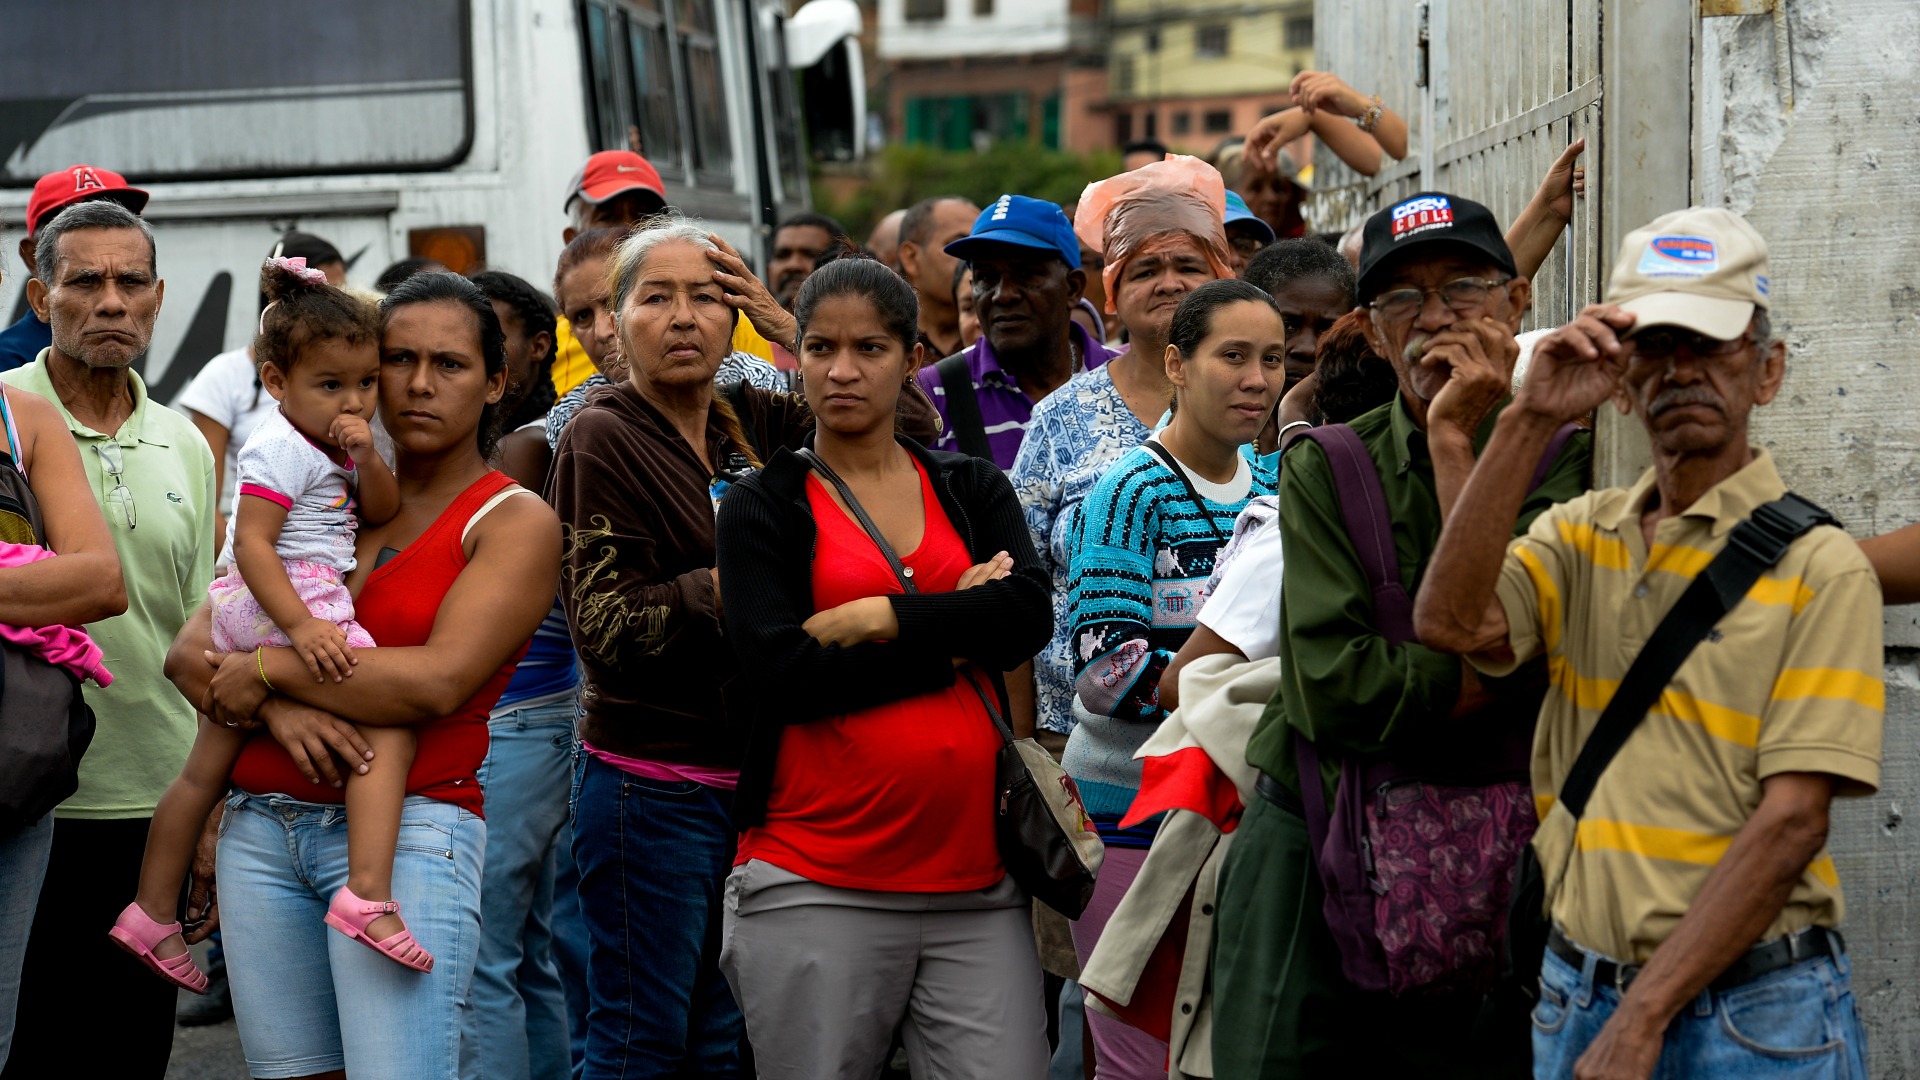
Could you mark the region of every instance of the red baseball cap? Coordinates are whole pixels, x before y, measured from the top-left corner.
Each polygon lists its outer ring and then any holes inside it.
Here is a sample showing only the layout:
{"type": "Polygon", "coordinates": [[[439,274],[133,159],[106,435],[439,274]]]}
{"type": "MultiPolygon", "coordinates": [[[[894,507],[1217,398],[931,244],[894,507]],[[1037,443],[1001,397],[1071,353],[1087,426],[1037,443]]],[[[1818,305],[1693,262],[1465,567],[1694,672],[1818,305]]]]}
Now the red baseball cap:
{"type": "Polygon", "coordinates": [[[44,175],[37,181],[27,207],[27,234],[30,238],[39,226],[63,209],[76,203],[103,198],[118,202],[136,214],[142,211],[150,198],[147,191],[131,187],[120,174],[107,169],[85,164],[77,164],[66,169],[44,175]]]}
{"type": "Polygon", "coordinates": [[[563,210],[570,210],[573,201],[578,198],[597,205],[625,192],[637,189],[650,192],[665,202],[664,185],[658,172],[644,157],[630,151],[613,150],[594,153],[572,180],[563,210]]]}

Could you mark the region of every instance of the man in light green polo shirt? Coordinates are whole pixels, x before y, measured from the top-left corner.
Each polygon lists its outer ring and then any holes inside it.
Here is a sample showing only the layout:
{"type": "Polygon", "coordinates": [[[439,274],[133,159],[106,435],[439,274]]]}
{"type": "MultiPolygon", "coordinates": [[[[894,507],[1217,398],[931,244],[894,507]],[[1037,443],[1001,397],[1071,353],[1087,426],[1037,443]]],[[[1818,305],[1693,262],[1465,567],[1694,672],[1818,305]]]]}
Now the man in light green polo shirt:
{"type": "Polygon", "coordinates": [[[131,363],[147,349],[163,295],[151,231],[142,219],[115,203],[94,200],[68,208],[41,230],[36,279],[28,283],[28,301],[52,329],[53,343],[33,363],[0,376],[7,384],[40,393],[58,406],[74,436],[121,561],[128,600],[127,613],[85,627],[103,651],[113,686],[84,690],[97,716],[97,733],[80,766],[78,791],[57,810],[53,851],[31,931],[22,982],[17,1030],[5,1077],[65,1075],[82,1044],[88,1069],[101,1075],[161,1078],[171,1049],[175,990],[114,946],[106,935],[117,913],[134,893],[154,806],[183,764],[194,738],[196,714],[163,673],[166,654],[182,624],[205,597],[215,555],[211,545],[216,499],[211,451],[188,419],[151,400],[131,363]],[[83,999],[87,1017],[112,1017],[112,1038],[86,1037],[73,1007],[83,999]]]}

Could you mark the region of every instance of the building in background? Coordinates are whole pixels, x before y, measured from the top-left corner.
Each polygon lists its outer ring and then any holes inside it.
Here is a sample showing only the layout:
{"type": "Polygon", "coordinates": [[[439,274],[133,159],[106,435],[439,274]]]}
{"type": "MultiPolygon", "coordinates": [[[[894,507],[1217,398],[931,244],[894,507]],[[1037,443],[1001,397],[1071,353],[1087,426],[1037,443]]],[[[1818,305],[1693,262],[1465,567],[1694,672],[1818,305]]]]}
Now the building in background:
{"type": "Polygon", "coordinates": [[[1083,152],[1111,146],[1113,124],[1099,111],[1108,93],[1099,0],[879,0],[878,55],[887,69],[887,106],[891,138],[905,143],[956,150],[1009,141],[1083,152]]]}
{"type": "Polygon", "coordinates": [[[1258,118],[1292,104],[1288,89],[1293,77],[1314,63],[1313,0],[1119,0],[1109,0],[1108,91],[1110,139],[1117,146],[1134,139],[1155,138],[1175,149],[1205,156],[1221,139],[1245,133],[1258,118]]]}

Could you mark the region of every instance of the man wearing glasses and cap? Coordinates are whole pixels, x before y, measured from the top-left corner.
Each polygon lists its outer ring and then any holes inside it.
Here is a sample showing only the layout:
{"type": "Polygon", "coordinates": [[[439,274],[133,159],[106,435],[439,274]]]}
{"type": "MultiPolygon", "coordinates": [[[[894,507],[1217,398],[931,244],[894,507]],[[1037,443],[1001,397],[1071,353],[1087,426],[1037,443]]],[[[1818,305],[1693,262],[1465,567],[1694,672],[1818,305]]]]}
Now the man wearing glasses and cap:
{"type": "Polygon", "coordinates": [[[1825,843],[1832,799],[1873,794],[1879,783],[1884,702],[1880,584],[1862,551],[1815,506],[1791,499],[1767,451],[1748,442],[1751,414],[1781,391],[1787,348],[1771,334],[1767,245],[1749,223],[1723,208],[1692,208],[1664,216],[1625,237],[1605,299],[1538,343],[1524,388],[1501,417],[1448,521],[1418,597],[1414,623],[1421,639],[1495,677],[1546,654],[1555,673],[1538,721],[1531,769],[1535,802],[1546,809],[1535,838],[1551,925],[1532,1019],[1536,1077],[1866,1077],[1865,1040],[1850,985],[1839,877],[1825,843]],[[1646,427],[1654,463],[1632,487],[1604,490],[1549,510],[1516,542],[1508,538],[1529,470],[1554,429],[1610,400],[1646,427]],[[1673,657],[1657,676],[1642,675],[1641,654],[1673,657]],[[1699,584],[1721,599],[1697,616],[1699,584]],[[1586,756],[1591,743],[1611,749],[1610,760],[1586,756]],[[1676,638],[1675,610],[1694,632],[1676,638]]]}
{"type": "Polygon", "coordinates": [[[62,1075],[74,1068],[74,987],[82,988],[88,1014],[113,1018],[113,1038],[91,1040],[83,1050],[88,1069],[103,1075],[158,1078],[165,1073],[173,1032],[175,990],[116,948],[107,936],[121,897],[135,887],[154,806],[186,759],[195,734],[195,711],[165,677],[166,654],[187,617],[203,600],[213,571],[214,463],[206,442],[187,419],[152,400],[132,364],[148,348],[163,296],[151,229],[117,200],[78,201],[36,228],[36,277],[26,285],[33,311],[50,326],[52,342],[34,362],[0,376],[8,385],[36,392],[56,404],[73,436],[121,560],[128,612],[84,627],[102,649],[115,676],[110,688],[84,688],[97,719],[96,735],[80,765],[78,791],[57,809],[53,849],[30,936],[8,1076],[62,1075]]]}
{"type": "MultiPolygon", "coordinates": [[[[1342,759],[1385,753],[1422,760],[1491,757],[1509,743],[1524,749],[1542,698],[1540,665],[1506,684],[1483,683],[1461,659],[1404,637],[1376,606],[1374,587],[1341,511],[1346,493],[1322,444],[1304,439],[1288,450],[1277,495],[1283,550],[1279,644],[1283,679],[1249,741],[1246,758],[1261,774],[1219,878],[1214,941],[1214,1075],[1222,1080],[1379,1074],[1482,1078],[1523,1075],[1527,1068],[1473,1033],[1482,994],[1454,983],[1394,995],[1356,983],[1324,911],[1326,889],[1310,839],[1307,798],[1336,798],[1342,759]],[[1315,763],[1316,783],[1303,784],[1302,758],[1315,763]]],[[[1518,347],[1515,337],[1531,293],[1490,210],[1458,196],[1425,191],[1374,214],[1365,225],[1357,300],[1369,308],[1368,341],[1393,367],[1400,388],[1393,402],[1355,418],[1349,425],[1363,452],[1350,465],[1374,469],[1391,528],[1391,568],[1409,595],[1425,576],[1447,507],[1465,484],[1502,408],[1518,347]]],[[[1590,439],[1585,433],[1567,436],[1518,513],[1521,534],[1537,513],[1585,491],[1590,439]]],[[[1461,954],[1483,976],[1497,969],[1488,919],[1472,933],[1453,934],[1478,955],[1461,954]]],[[[1525,470],[1533,475],[1543,452],[1537,447],[1525,470]]]]}

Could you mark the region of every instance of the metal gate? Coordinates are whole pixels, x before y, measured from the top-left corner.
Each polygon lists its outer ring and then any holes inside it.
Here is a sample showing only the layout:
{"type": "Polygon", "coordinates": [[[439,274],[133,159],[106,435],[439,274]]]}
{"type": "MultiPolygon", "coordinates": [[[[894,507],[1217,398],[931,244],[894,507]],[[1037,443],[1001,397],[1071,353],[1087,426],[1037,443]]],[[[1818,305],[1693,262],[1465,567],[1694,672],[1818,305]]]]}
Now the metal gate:
{"type": "MultiPolygon", "coordinates": [[[[1412,133],[1407,159],[1369,179],[1322,154],[1316,158],[1316,198],[1309,204],[1316,229],[1349,228],[1374,211],[1418,190],[1443,190],[1482,202],[1506,225],[1522,211],[1555,158],[1575,139],[1586,136],[1588,176],[1597,179],[1601,140],[1601,0],[1426,0],[1420,3],[1356,3],[1351,0],[1319,0],[1315,14],[1317,63],[1365,93],[1375,94],[1407,119],[1412,133]]],[[[1577,199],[1568,231],[1534,279],[1534,305],[1527,328],[1561,325],[1604,289],[1600,199],[1577,199]]]]}

